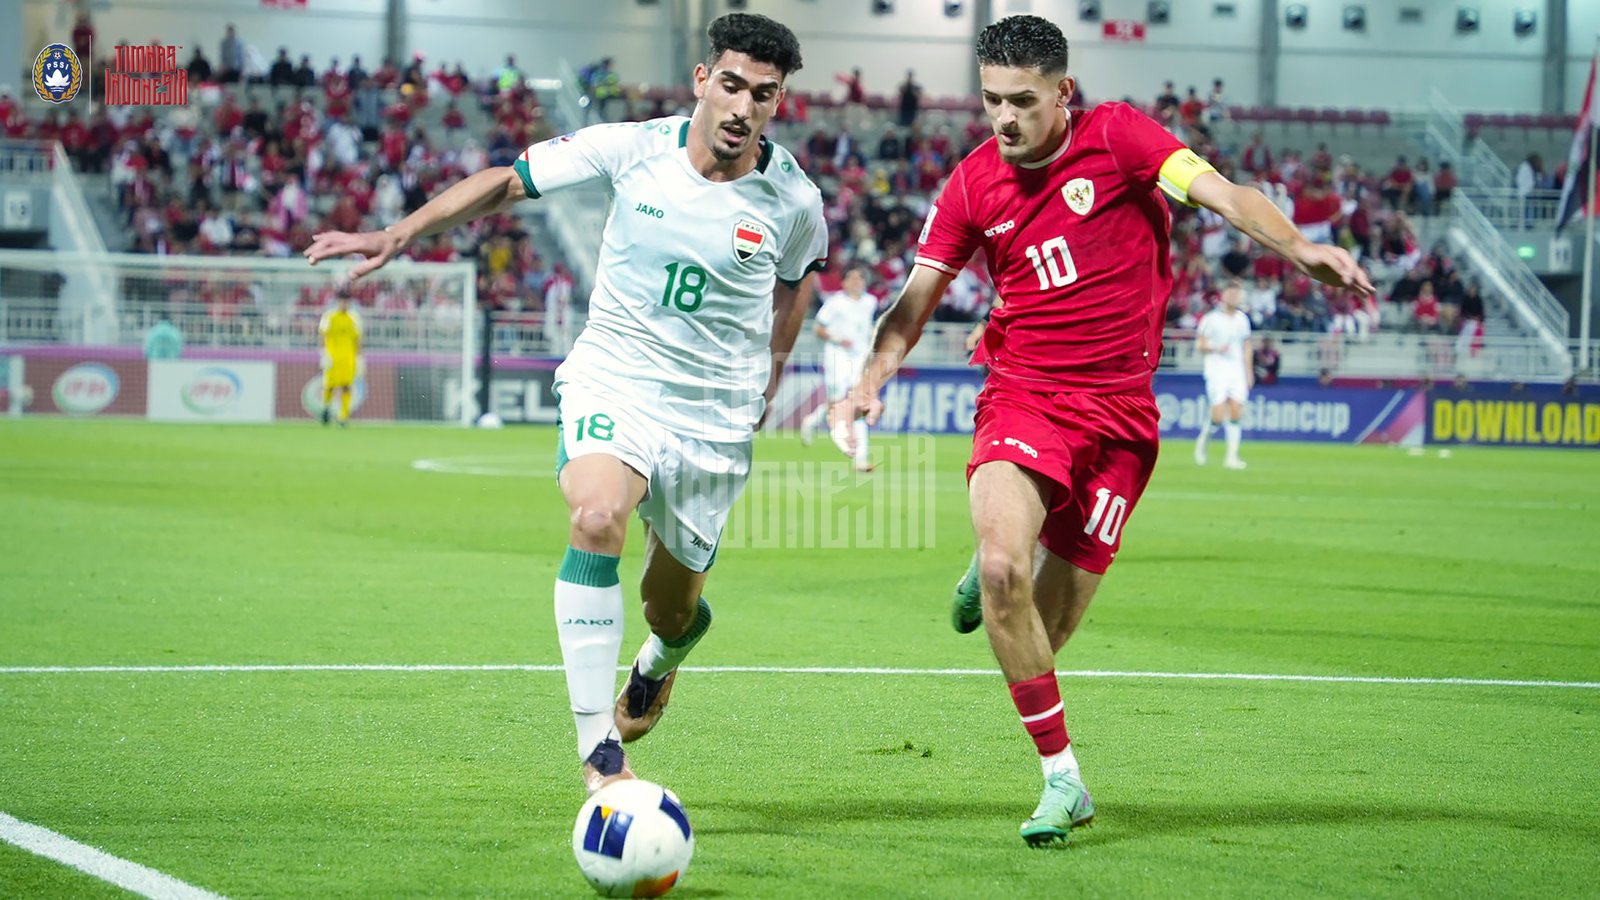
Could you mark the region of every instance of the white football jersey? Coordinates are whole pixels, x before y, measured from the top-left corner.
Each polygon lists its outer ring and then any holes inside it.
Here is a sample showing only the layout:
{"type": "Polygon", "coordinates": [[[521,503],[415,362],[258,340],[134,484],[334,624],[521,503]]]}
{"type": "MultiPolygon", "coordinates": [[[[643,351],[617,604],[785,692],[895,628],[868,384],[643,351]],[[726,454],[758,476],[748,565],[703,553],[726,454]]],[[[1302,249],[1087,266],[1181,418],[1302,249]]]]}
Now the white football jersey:
{"type": "Polygon", "coordinates": [[[840,291],[828,296],[816,318],[816,323],[824,327],[832,338],[827,347],[828,352],[836,351],[844,356],[853,358],[866,356],[870,352],[877,302],[875,297],[866,293],[859,299],[853,299],[846,292],[840,291]],[[841,345],[840,341],[848,341],[851,346],[847,349],[841,345]]]}
{"type": "Polygon", "coordinates": [[[566,382],[600,380],[639,402],[642,409],[679,434],[714,441],[748,440],[764,408],[763,394],[771,371],[772,294],[777,278],[795,285],[825,260],[828,237],[820,193],[787,150],[763,139],[757,169],[731,182],[710,182],[691,166],[686,147],[691,120],[679,115],[645,122],[596,125],[529,147],[514,164],[529,198],[595,181],[608,183],[612,193],[587,325],[555,375],[557,391],[566,382]]]}
{"type": "Polygon", "coordinates": [[[1230,376],[1243,373],[1244,355],[1244,345],[1251,333],[1251,325],[1248,315],[1241,310],[1229,312],[1218,306],[1206,313],[1201,319],[1197,327],[1197,335],[1204,337],[1210,346],[1226,348],[1221,353],[1213,352],[1204,355],[1204,373],[1206,377],[1230,376]]]}

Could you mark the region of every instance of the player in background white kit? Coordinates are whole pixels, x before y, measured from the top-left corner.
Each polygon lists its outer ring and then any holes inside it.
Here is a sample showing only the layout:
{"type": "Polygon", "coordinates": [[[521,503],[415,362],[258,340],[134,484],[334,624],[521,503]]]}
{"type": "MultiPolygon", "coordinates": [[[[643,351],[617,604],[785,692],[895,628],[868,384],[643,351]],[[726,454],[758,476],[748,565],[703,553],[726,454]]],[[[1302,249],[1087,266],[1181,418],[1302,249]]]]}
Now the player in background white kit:
{"type": "MultiPolygon", "coordinates": [[[[825,343],[823,357],[824,382],[828,400],[801,421],[801,438],[803,443],[810,444],[818,427],[825,424],[829,406],[843,398],[859,377],[870,350],[877,304],[876,298],[867,291],[867,268],[858,262],[847,267],[842,280],[842,290],[827,297],[815,320],[816,333],[825,343]]],[[[870,461],[866,421],[858,418],[850,427],[854,429],[853,465],[858,472],[870,472],[875,468],[870,461]]],[[[841,431],[834,439],[842,452],[851,455],[845,433],[841,431]]]]}
{"type": "Polygon", "coordinates": [[[591,793],[612,778],[632,776],[621,743],[641,737],[657,724],[681,663],[711,623],[711,609],[700,595],[727,517],[749,473],[753,432],[759,426],[810,305],[811,274],[825,262],[827,234],[820,194],[788,152],[760,136],[782,99],[786,77],[801,67],[800,45],[790,29],[764,16],[736,13],[721,16],[708,26],[709,56],[695,68],[693,117],[597,125],[528,148],[514,164],[469,175],[384,232],[318,234],[305,254],[312,262],[356,252],[368,258],[350,271],[353,278],[380,267],[415,240],[550,192],[592,182],[613,191],[587,323],[556,375],[561,431],[557,453],[558,481],[569,510],[569,543],[556,579],[554,606],[584,782],[591,793]],[[621,695],[612,701],[625,617],[618,567],[630,517],[636,509],[648,528],[640,593],[651,634],[640,649],[621,695]]]}
{"type": "Polygon", "coordinates": [[[1197,326],[1197,348],[1204,356],[1204,380],[1211,411],[1210,422],[1202,425],[1194,450],[1196,464],[1204,465],[1207,461],[1206,446],[1214,426],[1220,424],[1224,429],[1227,450],[1224,466],[1229,469],[1244,469],[1247,465],[1238,457],[1242,434],[1240,421],[1254,380],[1250,319],[1241,308],[1245,291],[1235,282],[1222,291],[1220,305],[1205,314],[1197,326]]]}

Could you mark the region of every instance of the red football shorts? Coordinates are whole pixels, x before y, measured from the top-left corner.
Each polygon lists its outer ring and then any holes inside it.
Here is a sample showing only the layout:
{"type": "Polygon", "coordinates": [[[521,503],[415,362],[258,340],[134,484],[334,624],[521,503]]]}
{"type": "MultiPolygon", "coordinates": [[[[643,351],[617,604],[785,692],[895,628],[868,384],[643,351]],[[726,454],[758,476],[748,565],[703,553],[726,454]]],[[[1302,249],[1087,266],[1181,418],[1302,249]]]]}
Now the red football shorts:
{"type": "Polygon", "coordinates": [[[1048,479],[1054,486],[1047,501],[1049,507],[1039,538],[1046,549],[1080,568],[1103,575],[1119,549],[1123,528],[1148,483],[1156,463],[1159,441],[1159,413],[1150,392],[1111,394],[1041,392],[1005,384],[991,378],[977,399],[973,452],[966,470],[969,481],[977,467],[991,461],[1008,461],[1048,479]]]}

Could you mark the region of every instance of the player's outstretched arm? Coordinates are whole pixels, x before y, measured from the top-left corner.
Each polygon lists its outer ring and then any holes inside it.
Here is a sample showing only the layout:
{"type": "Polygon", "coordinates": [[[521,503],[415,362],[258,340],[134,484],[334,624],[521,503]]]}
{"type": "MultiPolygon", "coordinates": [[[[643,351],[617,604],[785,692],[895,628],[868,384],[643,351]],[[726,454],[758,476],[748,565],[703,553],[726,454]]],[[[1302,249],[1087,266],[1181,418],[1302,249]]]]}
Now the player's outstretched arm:
{"type": "Polygon", "coordinates": [[[512,167],[496,167],[477,172],[458,182],[436,196],[406,218],[384,230],[355,233],[327,232],[317,234],[303,254],[313,266],[323,259],[359,254],[366,258],[349,272],[351,281],[383,266],[418,238],[443,232],[469,221],[491,214],[527,197],[521,179],[512,167]]]}
{"type": "Polygon", "coordinates": [[[878,323],[871,354],[855,387],[830,410],[829,422],[848,421],[864,416],[870,425],[875,425],[882,412],[882,404],[878,397],[882,387],[896,372],[906,356],[919,340],[923,329],[953,279],[950,274],[924,265],[915,265],[895,303],[878,323]]]}
{"type": "Polygon", "coordinates": [[[1253,187],[1237,185],[1215,172],[1204,172],[1196,177],[1187,191],[1190,200],[1221,215],[1235,227],[1323,283],[1354,289],[1370,296],[1375,290],[1366,273],[1348,252],[1335,246],[1316,244],[1307,240],[1287,217],[1267,198],[1253,187]]]}

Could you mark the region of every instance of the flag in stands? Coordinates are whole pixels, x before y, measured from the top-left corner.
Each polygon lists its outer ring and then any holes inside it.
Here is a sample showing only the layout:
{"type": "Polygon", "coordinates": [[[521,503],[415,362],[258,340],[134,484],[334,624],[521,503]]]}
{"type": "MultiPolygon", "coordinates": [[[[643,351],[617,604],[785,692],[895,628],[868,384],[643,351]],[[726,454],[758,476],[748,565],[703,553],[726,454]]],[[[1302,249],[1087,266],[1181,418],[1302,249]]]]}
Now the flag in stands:
{"type": "Polygon", "coordinates": [[[1586,214],[1597,207],[1594,202],[1585,202],[1584,197],[1589,188],[1588,176],[1591,154],[1594,150],[1593,136],[1600,127],[1600,113],[1595,107],[1596,66],[1600,63],[1600,52],[1592,60],[1579,119],[1569,153],[1567,172],[1563,184],[1556,225],[1557,232],[1582,209],[1586,214]]]}

